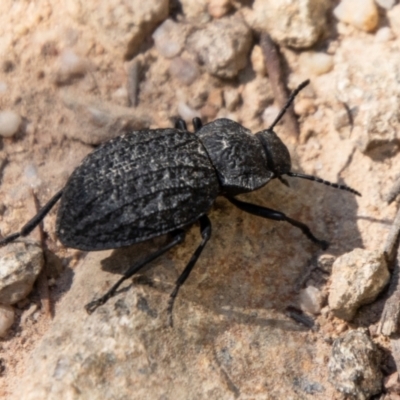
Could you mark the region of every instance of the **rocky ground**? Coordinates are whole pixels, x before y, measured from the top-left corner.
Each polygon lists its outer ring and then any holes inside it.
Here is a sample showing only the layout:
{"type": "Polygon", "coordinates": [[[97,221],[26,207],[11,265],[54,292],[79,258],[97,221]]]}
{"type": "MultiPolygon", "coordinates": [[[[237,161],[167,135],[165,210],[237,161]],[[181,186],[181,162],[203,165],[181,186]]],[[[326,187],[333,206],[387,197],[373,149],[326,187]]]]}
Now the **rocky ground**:
{"type": "Polygon", "coordinates": [[[19,230],[28,219],[60,189],[83,158],[99,144],[130,129],[172,127],[177,117],[188,121],[199,116],[206,122],[225,116],[256,132],[267,128],[278,113],[289,92],[306,79],[312,81],[295,99],[294,109],[275,129],[292,154],[293,170],[350,186],[361,193],[362,197],[303,179],[287,178],[290,188],[275,180],[259,190],[239,198],[279,210],[309,225],[316,236],[331,242],[328,250],[322,250],[291,225],[247,215],[220,197],[209,214],[214,234],[175,303],[173,328],[168,326],[166,307],[174,283],[201,239],[196,225],[189,229],[184,243],[152,263],[145,271],[122,287],[121,292],[89,317],[83,306],[109,288],[129,265],[165,243],[165,237],[119,250],[89,253],[63,247],[55,235],[56,206],[44,221],[42,235],[38,228],[26,239],[0,249],[0,394],[8,399],[293,399],[400,399],[397,371],[400,361],[397,336],[398,298],[395,255],[389,254],[388,234],[395,238],[398,201],[387,202],[400,172],[400,7],[395,0],[285,0],[164,0],[99,2],[72,0],[67,2],[2,0],[0,4],[0,230],[3,237],[19,230]]]}

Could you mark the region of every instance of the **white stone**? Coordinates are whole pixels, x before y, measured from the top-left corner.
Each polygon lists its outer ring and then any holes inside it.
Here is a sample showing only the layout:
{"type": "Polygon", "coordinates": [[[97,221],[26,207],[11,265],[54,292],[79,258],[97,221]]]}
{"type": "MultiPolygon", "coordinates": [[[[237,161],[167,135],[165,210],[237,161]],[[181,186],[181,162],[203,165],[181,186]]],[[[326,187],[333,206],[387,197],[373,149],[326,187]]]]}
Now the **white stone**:
{"type": "Polygon", "coordinates": [[[342,0],[333,12],[336,18],[341,21],[348,24],[352,25],[358,29],[363,30],[368,32],[372,31],[377,27],[379,19],[379,15],[377,7],[373,0],[342,0]]]}
{"type": "Polygon", "coordinates": [[[159,54],[166,58],[172,58],[178,56],[182,50],[186,39],[186,36],[181,28],[181,24],[176,23],[170,19],[167,19],[155,30],[152,36],[154,41],[155,46],[159,54]]]}
{"type": "Polygon", "coordinates": [[[299,298],[299,304],[302,311],[312,314],[316,315],[320,314],[321,310],[322,298],[320,290],[314,286],[310,285],[300,291],[299,298]]]}
{"type": "Polygon", "coordinates": [[[0,136],[5,137],[12,137],[18,130],[21,124],[22,120],[20,116],[15,112],[11,110],[3,110],[5,111],[0,111],[0,136]]]}
{"type": "Polygon", "coordinates": [[[387,42],[393,39],[394,39],[394,35],[392,31],[389,27],[382,27],[376,32],[375,36],[375,40],[378,42],[387,42]]]}
{"type": "Polygon", "coordinates": [[[393,7],[396,2],[396,0],[375,0],[376,3],[381,7],[387,10],[389,10],[393,7]]]}
{"type": "Polygon", "coordinates": [[[304,73],[316,75],[321,75],[330,72],[332,69],[334,64],[332,56],[325,53],[319,52],[303,52],[300,56],[299,60],[300,66],[304,73]]]}
{"type": "Polygon", "coordinates": [[[363,249],[358,248],[337,258],[333,264],[332,271],[330,291],[328,301],[329,306],[334,314],[340,318],[349,321],[353,318],[360,305],[371,303],[376,298],[388,282],[390,277],[384,256],[380,251],[370,251],[363,249]]]}
{"type": "Polygon", "coordinates": [[[400,36],[400,4],[398,4],[395,6],[390,10],[386,14],[389,21],[389,24],[394,33],[398,36],[400,36]]]}
{"type": "Polygon", "coordinates": [[[186,121],[190,121],[194,118],[197,117],[201,117],[200,113],[197,111],[193,109],[184,102],[179,102],[178,105],[178,111],[179,115],[182,119],[186,121]]]}

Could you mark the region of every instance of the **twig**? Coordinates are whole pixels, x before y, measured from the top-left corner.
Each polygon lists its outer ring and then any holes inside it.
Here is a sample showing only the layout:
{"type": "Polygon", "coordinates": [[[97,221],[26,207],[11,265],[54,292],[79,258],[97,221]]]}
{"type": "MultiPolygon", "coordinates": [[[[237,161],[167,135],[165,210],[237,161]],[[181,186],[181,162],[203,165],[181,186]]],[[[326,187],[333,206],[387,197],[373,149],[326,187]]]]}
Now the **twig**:
{"type": "Polygon", "coordinates": [[[388,296],[383,309],[380,321],[378,325],[377,332],[386,336],[390,336],[397,333],[400,314],[400,285],[399,276],[400,254],[397,250],[398,248],[400,232],[400,209],[399,209],[386,240],[384,247],[384,253],[389,269],[393,269],[389,287],[388,296]]]}
{"type": "Polygon", "coordinates": [[[139,80],[140,64],[139,60],[135,59],[129,63],[128,66],[127,90],[128,96],[130,102],[130,106],[135,107],[138,105],[138,94],[139,80]]]}
{"type": "Polygon", "coordinates": [[[400,209],[399,209],[394,220],[390,231],[387,237],[384,247],[384,254],[389,267],[390,268],[392,266],[395,259],[399,243],[400,231],[400,209]]]}
{"type": "MultiPolygon", "coordinates": [[[[263,53],[265,65],[268,73],[273,94],[277,105],[281,108],[286,104],[289,94],[289,93],[285,85],[285,79],[281,62],[279,50],[278,48],[267,33],[263,32],[260,38],[260,45],[263,53]]],[[[284,117],[284,121],[289,133],[298,139],[299,133],[299,126],[292,105],[287,111],[284,117]]]]}
{"type": "MultiPolygon", "coordinates": [[[[43,224],[42,221],[39,225],[39,239],[43,254],[44,260],[44,265],[38,277],[37,282],[37,286],[40,294],[41,306],[42,310],[44,310],[46,317],[52,317],[50,299],[49,289],[47,276],[45,248],[45,244],[43,228],[43,224]]],[[[35,208],[37,214],[41,208],[37,197],[33,189],[31,189],[31,193],[34,200],[35,208]]]]}
{"type": "Polygon", "coordinates": [[[393,359],[394,359],[397,369],[397,371],[400,371],[400,339],[397,335],[396,337],[392,337],[390,341],[391,345],[393,359]]]}
{"type": "Polygon", "coordinates": [[[394,186],[392,188],[389,192],[385,197],[385,199],[389,204],[394,201],[396,197],[400,194],[400,173],[396,178],[394,186]]]}

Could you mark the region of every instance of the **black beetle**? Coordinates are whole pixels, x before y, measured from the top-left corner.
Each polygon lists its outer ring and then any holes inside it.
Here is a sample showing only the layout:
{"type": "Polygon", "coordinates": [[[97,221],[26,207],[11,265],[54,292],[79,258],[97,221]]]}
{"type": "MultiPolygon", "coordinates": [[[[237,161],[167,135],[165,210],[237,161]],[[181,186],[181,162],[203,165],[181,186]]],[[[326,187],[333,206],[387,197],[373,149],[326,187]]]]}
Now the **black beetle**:
{"type": "Polygon", "coordinates": [[[144,266],[184,240],[186,227],[199,220],[202,240],[176,282],[168,304],[168,313],[172,324],[172,308],[179,289],[189,275],[211,235],[211,224],[207,214],[218,195],[225,196],[228,200],[243,211],[268,219],[286,221],[302,230],[305,235],[323,249],[328,248],[328,243],[315,237],[306,225],[290,218],[278,211],[238,200],[233,196],[260,188],[276,177],[287,184],[282,175],[303,178],[319,182],[360,195],[357,191],[343,185],[334,184],[312,176],[291,172],[291,159],[287,148],[272,130],[282,117],[300,90],[310,82],[306,80],[293,92],[286,104],[270,127],[254,135],[238,123],[228,119],[218,119],[203,126],[200,119],[194,118],[195,134],[188,132],[185,122],[178,119],[174,129],[163,129],[132,131],[110,140],[89,154],[72,174],[67,183],[20,231],[2,239],[0,245],[4,245],[30,233],[61,198],[61,203],[57,216],[56,230],[58,238],[66,246],[87,251],[111,249],[130,245],[168,233],[172,235],[172,241],[130,268],[104,296],[86,305],[86,310],[90,313],[113,296],[122,282],[135,274],[144,266]]]}

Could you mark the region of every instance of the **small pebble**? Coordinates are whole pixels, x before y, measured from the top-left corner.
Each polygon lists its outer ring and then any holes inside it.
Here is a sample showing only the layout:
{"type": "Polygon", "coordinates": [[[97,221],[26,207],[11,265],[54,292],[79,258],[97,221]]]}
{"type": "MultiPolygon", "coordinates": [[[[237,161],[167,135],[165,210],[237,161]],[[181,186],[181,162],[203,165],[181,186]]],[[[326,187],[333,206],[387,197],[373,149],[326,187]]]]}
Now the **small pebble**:
{"type": "Polygon", "coordinates": [[[186,121],[192,121],[193,118],[198,117],[200,118],[201,116],[199,112],[193,109],[183,102],[179,102],[178,105],[178,113],[180,117],[186,121]]]}
{"type": "Polygon", "coordinates": [[[87,111],[90,117],[90,122],[94,125],[98,127],[103,127],[110,123],[111,117],[107,112],[102,110],[95,107],[89,107],[91,106],[87,107],[87,111]]]}
{"type": "Polygon", "coordinates": [[[373,0],[342,0],[333,12],[336,18],[341,21],[348,24],[352,25],[358,29],[363,30],[369,32],[373,31],[378,26],[379,16],[378,9],[376,5],[373,0]]]}
{"type": "Polygon", "coordinates": [[[393,39],[394,39],[394,35],[392,31],[389,27],[382,27],[376,32],[375,37],[375,41],[380,42],[387,42],[393,39]]]}
{"type": "Polygon", "coordinates": [[[400,388],[399,375],[397,371],[392,374],[384,378],[384,385],[385,389],[389,391],[393,391],[394,390],[399,391],[400,388]]]}
{"type": "Polygon", "coordinates": [[[261,48],[259,45],[255,45],[251,53],[251,61],[253,70],[258,74],[264,76],[266,75],[266,71],[264,59],[261,48]]]}
{"type": "Polygon", "coordinates": [[[8,305],[6,305],[0,304],[0,337],[4,337],[6,334],[9,328],[13,325],[15,316],[14,308],[8,305]]]}
{"type": "Polygon", "coordinates": [[[209,0],[208,7],[207,9],[209,14],[214,18],[220,18],[224,16],[229,12],[231,7],[230,0],[209,0]]]}
{"type": "Polygon", "coordinates": [[[297,115],[308,115],[313,114],[316,110],[316,108],[313,100],[308,98],[302,98],[297,101],[294,105],[294,110],[297,115]]]}
{"type": "Polygon", "coordinates": [[[238,105],[240,101],[240,95],[237,89],[232,88],[228,88],[224,90],[223,95],[225,106],[229,111],[234,111],[238,105]]]}
{"type": "Polygon", "coordinates": [[[186,37],[183,33],[180,25],[176,23],[170,19],[167,19],[156,29],[152,36],[155,46],[157,50],[160,55],[166,58],[171,58],[175,57],[179,55],[183,48],[186,37]]]}
{"type": "Polygon", "coordinates": [[[5,137],[11,137],[15,134],[16,134],[21,124],[22,120],[20,116],[15,112],[10,110],[3,110],[5,111],[0,111],[0,136],[5,137]]]}
{"type": "Polygon", "coordinates": [[[376,3],[381,7],[387,10],[389,10],[395,5],[396,1],[397,0],[375,0],[376,3]]]}
{"type": "Polygon", "coordinates": [[[25,325],[28,320],[33,319],[34,319],[34,314],[40,309],[38,305],[35,303],[31,303],[28,309],[23,312],[21,319],[21,324],[22,326],[25,325]]]}
{"type": "Polygon", "coordinates": [[[42,183],[38,174],[37,168],[33,164],[29,164],[25,167],[24,172],[24,177],[26,181],[30,187],[35,188],[39,187],[41,183],[42,183]]]}
{"type": "Polygon", "coordinates": [[[8,87],[6,83],[2,81],[0,81],[0,94],[2,94],[6,93],[8,87]]]}
{"type": "Polygon", "coordinates": [[[207,104],[209,104],[214,107],[218,109],[220,109],[223,105],[222,91],[219,89],[213,89],[209,94],[207,101],[207,104]]]}
{"type": "Polygon", "coordinates": [[[85,60],[70,49],[65,49],[61,54],[58,60],[58,67],[54,79],[57,84],[65,84],[70,83],[72,79],[82,77],[84,76],[87,70],[87,64],[85,60]]]}
{"type": "Polygon", "coordinates": [[[124,106],[128,104],[128,93],[127,88],[123,86],[119,88],[112,93],[112,97],[113,99],[117,104],[124,105],[124,106]]]}
{"type": "Polygon", "coordinates": [[[318,268],[326,272],[331,273],[332,267],[335,260],[335,257],[331,255],[327,254],[323,254],[318,257],[317,262],[318,268]]]}
{"type": "Polygon", "coordinates": [[[312,314],[316,315],[320,314],[321,310],[322,298],[320,290],[314,286],[310,285],[300,291],[299,298],[299,304],[302,311],[312,314]]]}
{"type": "Polygon", "coordinates": [[[392,9],[388,11],[386,15],[388,19],[388,24],[391,28],[395,35],[400,36],[400,4],[396,4],[392,9]]]}
{"type": "Polygon", "coordinates": [[[267,107],[262,114],[262,119],[264,123],[266,126],[270,126],[273,122],[277,116],[279,114],[280,110],[277,106],[272,105],[272,106],[267,107]]]}
{"type": "Polygon", "coordinates": [[[199,69],[196,63],[190,60],[179,57],[172,59],[170,65],[169,70],[171,74],[175,77],[181,82],[186,85],[190,85],[196,80],[199,75],[199,69]]]}
{"type": "Polygon", "coordinates": [[[299,60],[301,68],[308,74],[321,75],[327,73],[331,71],[334,65],[332,56],[325,53],[319,52],[303,52],[300,56],[299,60]]]}

